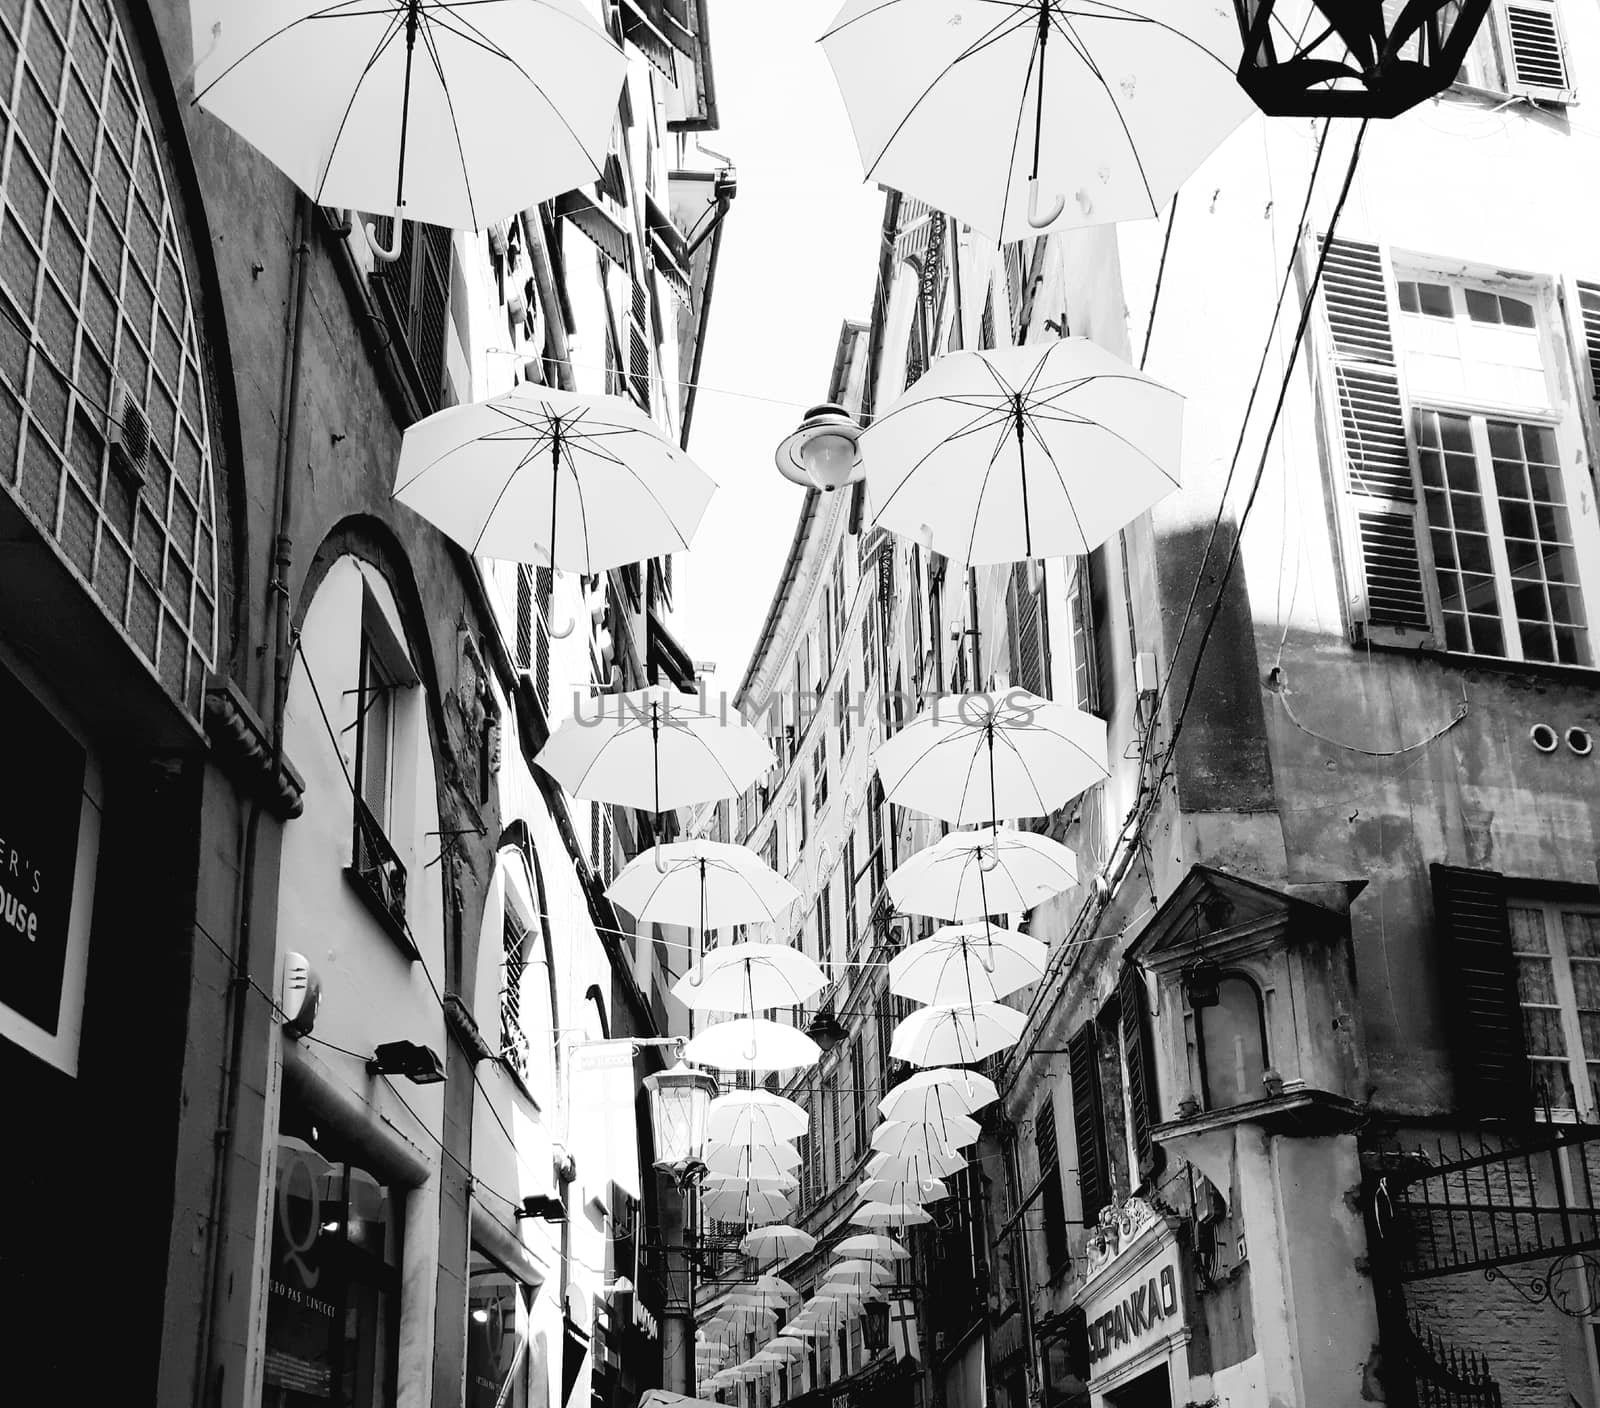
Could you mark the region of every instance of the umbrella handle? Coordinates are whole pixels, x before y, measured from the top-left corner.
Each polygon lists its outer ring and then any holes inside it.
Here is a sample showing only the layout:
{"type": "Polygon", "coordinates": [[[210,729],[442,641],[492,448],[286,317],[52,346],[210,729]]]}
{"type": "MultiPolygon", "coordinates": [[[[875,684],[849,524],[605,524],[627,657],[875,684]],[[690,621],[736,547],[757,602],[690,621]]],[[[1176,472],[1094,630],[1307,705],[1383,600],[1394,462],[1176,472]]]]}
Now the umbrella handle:
{"type": "Polygon", "coordinates": [[[663,844],[658,835],[655,843],[653,853],[653,862],[655,870],[660,874],[667,874],[668,870],[663,854],[663,844]]]}
{"type": "Polygon", "coordinates": [[[222,22],[219,20],[214,22],[210,30],[209,41],[203,53],[196,55],[193,63],[186,76],[186,82],[192,83],[200,67],[208,61],[215,52],[221,40],[222,22]]]}
{"type": "Polygon", "coordinates": [[[1043,229],[1052,224],[1061,214],[1065,206],[1065,197],[1059,194],[1053,197],[1053,203],[1048,211],[1041,213],[1039,209],[1039,183],[1037,177],[1029,179],[1027,219],[1030,226],[1036,229],[1043,229]]]}
{"type": "Polygon", "coordinates": [[[371,223],[366,223],[363,228],[368,245],[375,260],[383,264],[394,264],[401,256],[403,244],[403,203],[397,205],[393,219],[392,244],[388,248],[381,244],[377,237],[375,226],[371,223]]]}
{"type": "MultiPolygon", "coordinates": [[[[547,632],[552,639],[563,640],[571,636],[576,628],[577,620],[575,615],[569,614],[565,621],[558,623],[547,621],[547,632]]],[[[662,868],[661,863],[658,856],[657,863],[658,870],[662,868]]]]}

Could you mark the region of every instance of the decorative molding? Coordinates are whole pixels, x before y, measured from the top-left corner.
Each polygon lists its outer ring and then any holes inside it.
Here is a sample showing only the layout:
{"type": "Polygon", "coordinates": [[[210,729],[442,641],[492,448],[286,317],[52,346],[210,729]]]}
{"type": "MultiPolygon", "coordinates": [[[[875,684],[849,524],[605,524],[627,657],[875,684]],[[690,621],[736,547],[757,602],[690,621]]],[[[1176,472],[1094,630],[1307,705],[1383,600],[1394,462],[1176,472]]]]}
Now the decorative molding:
{"type": "Polygon", "coordinates": [[[304,808],[304,781],[286,759],[280,759],[274,768],[272,746],[264,726],[232,679],[214,675],[206,687],[203,712],[206,731],[218,762],[248,794],[259,799],[275,817],[284,822],[300,816],[304,808]]]}
{"type": "Polygon", "coordinates": [[[1148,1201],[1135,1195],[1120,1202],[1114,1202],[1100,1209],[1096,1224],[1087,1241],[1084,1280],[1092,1280],[1151,1228],[1168,1224],[1169,1218],[1148,1201]]]}
{"type": "Polygon", "coordinates": [[[458,1039],[463,1048],[475,1063],[495,1060],[497,1055],[482,1034],[464,999],[455,990],[446,990],[443,1001],[444,1013],[447,1023],[458,1039]]]}

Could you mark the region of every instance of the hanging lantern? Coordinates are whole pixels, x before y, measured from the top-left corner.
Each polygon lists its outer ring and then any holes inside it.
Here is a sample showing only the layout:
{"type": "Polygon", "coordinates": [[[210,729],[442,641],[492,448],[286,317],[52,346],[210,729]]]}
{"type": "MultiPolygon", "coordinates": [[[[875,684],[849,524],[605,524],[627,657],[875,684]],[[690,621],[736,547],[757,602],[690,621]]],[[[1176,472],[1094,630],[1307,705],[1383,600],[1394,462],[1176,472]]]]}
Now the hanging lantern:
{"type": "Polygon", "coordinates": [[[887,1349],[889,1340],[889,1304],[885,1301],[866,1303],[863,1309],[861,1328],[863,1346],[869,1354],[887,1349]]]}
{"type": "Polygon", "coordinates": [[[692,1069],[680,1060],[671,1069],[648,1076],[642,1082],[649,1095],[657,1167],[675,1172],[685,1169],[699,1161],[703,1149],[709,1106],[718,1093],[717,1081],[705,1072],[692,1069]]]}
{"type": "Polygon", "coordinates": [[[840,405],[829,403],[811,408],[798,428],[779,445],[775,457],[778,470],[787,478],[803,487],[830,492],[860,481],[864,474],[864,465],[858,447],[862,428],[840,405]]]}
{"type": "Polygon", "coordinates": [[[1241,86],[1265,113],[1281,116],[1393,117],[1448,88],[1454,81],[1489,7],[1489,0],[1245,0],[1233,0],[1244,47],[1238,75],[1241,86]]]}

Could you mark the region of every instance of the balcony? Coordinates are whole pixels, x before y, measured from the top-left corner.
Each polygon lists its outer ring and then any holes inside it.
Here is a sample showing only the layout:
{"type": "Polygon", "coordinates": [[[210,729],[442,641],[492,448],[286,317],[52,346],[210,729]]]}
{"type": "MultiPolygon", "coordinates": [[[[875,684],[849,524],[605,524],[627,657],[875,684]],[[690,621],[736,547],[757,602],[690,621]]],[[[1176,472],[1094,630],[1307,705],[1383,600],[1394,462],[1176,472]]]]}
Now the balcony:
{"type": "Polygon", "coordinates": [[[410,934],[406,916],[407,870],[367,803],[358,796],[353,799],[355,820],[351,865],[345,869],[346,880],[385,932],[409,961],[420,961],[420,954],[410,934]]]}

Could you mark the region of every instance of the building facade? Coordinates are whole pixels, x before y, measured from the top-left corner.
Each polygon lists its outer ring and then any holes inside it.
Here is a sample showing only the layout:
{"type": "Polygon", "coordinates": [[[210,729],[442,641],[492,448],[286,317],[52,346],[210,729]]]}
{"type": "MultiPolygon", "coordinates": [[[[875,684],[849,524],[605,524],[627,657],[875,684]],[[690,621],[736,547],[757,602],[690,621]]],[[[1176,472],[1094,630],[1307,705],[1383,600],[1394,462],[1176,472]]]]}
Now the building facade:
{"type": "MultiPolygon", "coordinates": [[[[1592,8],[1496,3],[1455,89],[1385,124],[1248,121],[1195,176],[1163,222],[1058,235],[981,255],[969,236],[912,244],[917,208],[891,198],[870,381],[882,407],[934,348],[983,345],[985,327],[1023,342],[1086,335],[1186,395],[1182,488],[1086,559],[980,577],[977,613],[913,544],[892,544],[869,594],[889,605],[870,652],[890,707],[797,731],[778,779],[747,809],[745,836],[802,885],[808,950],[871,964],[917,933],[917,920],[875,908],[881,873],[940,828],[874,804],[870,766],[850,758],[929,691],[1008,677],[1108,720],[1112,778],[1038,826],[1077,851],[1081,884],[1016,921],[1051,947],[1046,979],[1013,1001],[1028,1014],[1023,1041],[988,1067],[1003,1093],[967,1168],[912,1241],[923,1400],[951,1405],[1600,1404],[1590,993],[1600,902],[1596,881],[1596,479],[1600,307],[1583,83],[1600,50],[1592,8]],[[920,300],[959,281],[961,314],[930,339],[920,300]],[[978,667],[951,681],[952,651],[975,615],[984,623],[978,667]]],[[[827,998],[846,1035],[796,1094],[813,1102],[804,1217],[826,1243],[854,1200],[847,1190],[892,1069],[869,968],[847,970],[827,998]]],[[[834,692],[829,555],[849,511],[812,496],[743,697],[758,714],[780,695],[834,692]]],[[[776,1402],[862,1372],[847,1337],[792,1376],[745,1392],[776,1402]]],[[[859,561],[875,568],[874,542],[843,537],[848,615],[859,561]]]]}
{"type": "Polygon", "coordinates": [[[641,840],[633,818],[565,798],[531,762],[549,732],[590,689],[693,681],[669,626],[670,566],[644,562],[587,581],[473,559],[390,498],[402,431],[430,411],[531,381],[630,396],[677,441],[688,429],[680,382],[706,331],[716,238],[692,245],[689,222],[719,220],[732,193],[693,157],[692,136],[717,124],[705,6],[695,0],[596,7],[631,59],[604,179],[477,235],[408,225],[396,261],[378,260],[359,214],[316,209],[252,149],[191,102],[189,5],[27,0],[0,13],[6,316],[0,686],[13,777],[1,828],[10,979],[0,997],[0,1055],[12,1131],[50,1141],[50,1155],[6,1160],[7,1206],[130,1207],[109,1237],[100,1217],[22,1217],[0,1260],[8,1343],[29,1346],[33,1375],[147,1404],[611,1404],[661,1382],[672,1288],[645,1252],[644,1222],[674,1219],[674,1190],[656,1187],[637,1080],[666,1059],[666,975],[658,946],[621,925],[602,888],[641,840]],[[68,1307],[112,1244],[120,1305],[99,1370],[68,1307]],[[616,1107],[600,1130],[571,1111],[616,1107]]]}

